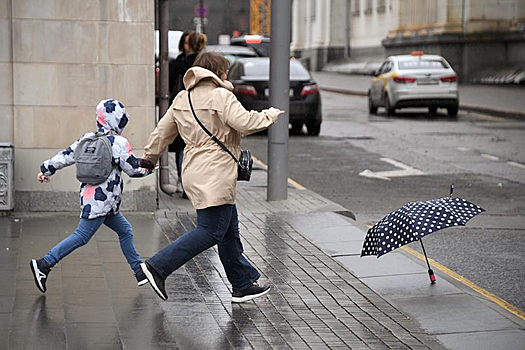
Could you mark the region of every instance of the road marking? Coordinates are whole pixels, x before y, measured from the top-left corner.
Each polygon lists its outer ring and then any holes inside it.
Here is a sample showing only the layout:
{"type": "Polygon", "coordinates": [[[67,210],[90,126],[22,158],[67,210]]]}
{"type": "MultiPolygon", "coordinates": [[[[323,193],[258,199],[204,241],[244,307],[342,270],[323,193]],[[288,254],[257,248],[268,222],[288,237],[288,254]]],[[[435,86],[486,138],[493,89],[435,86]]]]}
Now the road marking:
{"type": "MultiPolygon", "coordinates": [[[[499,157],[487,154],[481,153],[480,152],[481,157],[494,161],[499,161],[500,159],[499,157]]],[[[512,166],[520,168],[525,169],[525,164],[520,163],[512,161],[507,161],[507,165],[508,164],[512,166]]],[[[461,147],[457,147],[458,150],[464,152],[470,151],[470,149],[469,148],[461,147]]]]}
{"type": "MultiPolygon", "coordinates": [[[[304,190],[306,188],[294,180],[290,178],[287,179],[289,185],[295,188],[300,190],[304,190]]],[[[260,160],[254,156],[252,155],[253,160],[257,165],[261,167],[265,170],[268,170],[268,166],[260,160]]]]}
{"type": "MultiPolygon", "coordinates": [[[[523,320],[525,320],[525,312],[521,310],[486,290],[478,286],[469,280],[458,274],[450,269],[430,258],[428,258],[429,263],[434,267],[444,273],[456,280],[462,283],[484,296],[490,300],[523,320]]],[[[401,249],[425,262],[425,257],[420,253],[404,245],[401,249]]]]}
{"type": "Polygon", "coordinates": [[[263,168],[265,170],[267,170],[267,165],[257,158],[252,154],[252,156],[254,163],[255,163],[259,166],[263,168]]]}
{"type": "Polygon", "coordinates": [[[523,164],[511,161],[508,161],[507,164],[520,168],[525,169],[525,164],[523,164]]]}
{"type": "Polygon", "coordinates": [[[481,153],[480,155],[485,158],[491,160],[495,161],[499,161],[500,159],[501,158],[492,155],[481,153]]]}
{"type": "Polygon", "coordinates": [[[388,158],[379,158],[383,161],[402,169],[403,170],[397,170],[377,172],[373,172],[367,169],[358,174],[361,176],[386,180],[391,180],[391,177],[416,176],[414,175],[425,175],[425,173],[417,169],[411,167],[395,160],[388,158]]]}

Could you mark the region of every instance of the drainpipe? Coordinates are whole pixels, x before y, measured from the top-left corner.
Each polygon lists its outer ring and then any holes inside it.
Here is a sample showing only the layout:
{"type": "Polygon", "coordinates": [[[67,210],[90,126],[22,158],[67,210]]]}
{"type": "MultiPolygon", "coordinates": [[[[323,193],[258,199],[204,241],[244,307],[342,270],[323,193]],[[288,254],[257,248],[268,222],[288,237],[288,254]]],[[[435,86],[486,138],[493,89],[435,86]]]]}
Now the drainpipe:
{"type": "MultiPolygon", "coordinates": [[[[350,56],[350,46],[351,34],[350,30],[351,30],[350,24],[351,8],[351,0],[346,0],[345,13],[345,43],[344,54],[344,58],[349,58],[350,56]]],[[[355,0],[353,1],[357,1],[359,0],[355,0]]]]}
{"type": "MultiPolygon", "coordinates": [[[[159,115],[161,119],[169,108],[169,72],[168,49],[168,33],[169,11],[168,0],[159,0],[159,52],[160,74],[160,84],[159,88],[160,92],[159,101],[159,115]]],[[[176,186],[169,183],[169,165],[168,150],[166,149],[161,156],[159,165],[160,171],[160,187],[163,192],[171,196],[176,193],[176,186]]]]}

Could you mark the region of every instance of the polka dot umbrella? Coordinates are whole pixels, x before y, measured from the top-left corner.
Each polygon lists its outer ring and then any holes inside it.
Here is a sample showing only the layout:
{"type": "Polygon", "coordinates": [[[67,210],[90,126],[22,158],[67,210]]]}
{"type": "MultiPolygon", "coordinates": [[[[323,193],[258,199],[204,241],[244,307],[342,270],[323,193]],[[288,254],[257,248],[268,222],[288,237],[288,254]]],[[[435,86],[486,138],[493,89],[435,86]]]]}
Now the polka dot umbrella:
{"type": "Polygon", "coordinates": [[[419,240],[421,244],[426,260],[430,277],[431,283],[435,283],[435,276],[430,266],[422,240],[423,237],[439,230],[454,226],[463,226],[476,215],[484,211],[482,208],[461,198],[449,197],[418,202],[409,202],[402,207],[387,215],[367,231],[362,250],[361,257],[375,254],[378,258],[383,255],[406,244],[419,240]]]}

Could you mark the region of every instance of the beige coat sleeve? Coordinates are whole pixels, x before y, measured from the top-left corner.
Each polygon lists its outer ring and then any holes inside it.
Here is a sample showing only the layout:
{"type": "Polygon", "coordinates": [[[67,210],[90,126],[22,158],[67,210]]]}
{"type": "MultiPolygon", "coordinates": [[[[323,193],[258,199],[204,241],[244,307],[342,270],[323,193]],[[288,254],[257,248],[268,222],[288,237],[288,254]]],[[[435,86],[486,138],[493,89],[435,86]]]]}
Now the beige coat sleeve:
{"type": "Polygon", "coordinates": [[[254,111],[247,111],[237,99],[234,94],[228,91],[225,95],[226,100],[224,109],[219,115],[223,122],[240,133],[242,137],[265,129],[275,123],[279,115],[280,110],[273,108],[266,109],[260,112],[254,111]]]}
{"type": "Polygon", "coordinates": [[[159,122],[157,126],[150,136],[147,144],[144,150],[144,158],[150,161],[154,164],[156,164],[161,155],[168,146],[172,143],[179,133],[173,114],[174,110],[170,107],[166,113],[159,122]]]}

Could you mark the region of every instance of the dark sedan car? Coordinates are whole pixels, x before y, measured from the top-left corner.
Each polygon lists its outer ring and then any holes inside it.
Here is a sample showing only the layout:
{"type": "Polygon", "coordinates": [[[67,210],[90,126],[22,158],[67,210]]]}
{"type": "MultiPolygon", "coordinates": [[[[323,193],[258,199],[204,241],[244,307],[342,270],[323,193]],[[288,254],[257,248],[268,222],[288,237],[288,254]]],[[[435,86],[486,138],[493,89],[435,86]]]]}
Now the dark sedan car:
{"type": "MultiPolygon", "coordinates": [[[[317,85],[305,67],[299,61],[290,60],[290,106],[289,110],[290,122],[293,131],[300,131],[305,124],[309,135],[319,135],[322,121],[321,106],[321,99],[317,85]]],[[[257,58],[242,58],[237,60],[232,66],[229,71],[228,80],[232,82],[234,86],[234,93],[243,106],[248,110],[262,110],[270,107],[269,102],[269,57],[259,57],[257,58]]]]}

